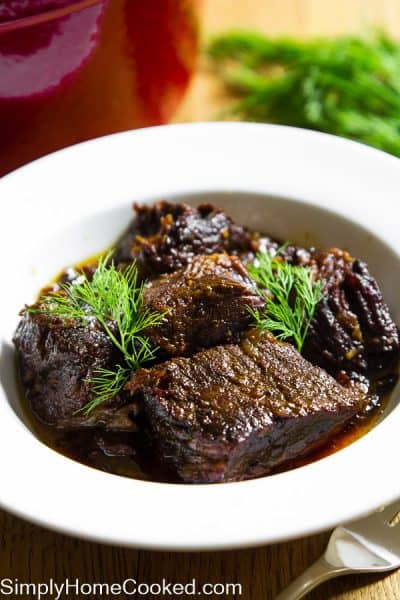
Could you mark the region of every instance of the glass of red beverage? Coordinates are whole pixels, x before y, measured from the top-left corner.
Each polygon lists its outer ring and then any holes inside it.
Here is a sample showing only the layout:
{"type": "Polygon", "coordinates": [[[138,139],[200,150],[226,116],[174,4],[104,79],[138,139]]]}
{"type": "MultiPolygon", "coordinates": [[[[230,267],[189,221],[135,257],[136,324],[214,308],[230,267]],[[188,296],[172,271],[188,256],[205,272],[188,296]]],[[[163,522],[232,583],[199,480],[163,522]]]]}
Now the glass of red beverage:
{"type": "Polygon", "coordinates": [[[0,175],[49,152],[91,138],[122,130],[165,123],[171,117],[187,85],[195,63],[198,40],[198,0],[7,0],[0,3],[0,175]]]}

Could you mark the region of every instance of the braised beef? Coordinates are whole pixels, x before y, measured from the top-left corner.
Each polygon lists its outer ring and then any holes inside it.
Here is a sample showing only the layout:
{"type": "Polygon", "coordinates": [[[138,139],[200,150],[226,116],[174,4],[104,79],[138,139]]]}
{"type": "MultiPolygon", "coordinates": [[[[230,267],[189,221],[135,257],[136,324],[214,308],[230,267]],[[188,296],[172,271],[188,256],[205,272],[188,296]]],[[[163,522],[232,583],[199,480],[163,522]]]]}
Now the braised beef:
{"type": "Polygon", "coordinates": [[[175,358],[149,369],[140,369],[126,386],[136,400],[141,402],[151,436],[154,442],[154,453],[158,460],[173,468],[184,482],[215,482],[241,480],[264,475],[296,458],[308,455],[330,439],[363,407],[365,400],[361,391],[344,388],[323,370],[310,364],[290,344],[278,342],[270,333],[260,333],[253,330],[246,334],[239,345],[218,346],[198,353],[191,358],[175,358]]]}
{"type": "MultiPolygon", "coordinates": [[[[293,245],[281,247],[279,242],[237,225],[223,212],[208,204],[197,207],[160,201],[152,206],[135,206],[136,218],[116,248],[114,259],[120,268],[135,259],[141,277],[149,279],[144,292],[145,304],[150,310],[166,311],[163,323],[144,332],[158,349],[155,364],[132,374],[131,380],[118,395],[86,414],[82,410],[93,397],[90,380],[99,368],[113,369],[124,360],[97,322],[89,319],[85,324],[25,311],[14,336],[22,385],[34,416],[57,433],[59,443],[72,457],[102,469],[133,476],[196,482],[232,481],[261,476],[287,467],[321,449],[361,412],[371,411],[396,381],[400,345],[398,331],[377,284],[363,262],[336,248],[322,252],[293,245]],[[263,302],[243,267],[260,251],[279,253],[281,259],[293,264],[310,266],[315,277],[324,281],[324,297],[318,305],[303,348],[304,359],[291,344],[278,342],[271,334],[245,330],[251,325],[249,309],[263,308],[263,302]],[[134,468],[127,467],[124,461],[132,461],[134,468]]],[[[95,266],[93,262],[66,271],[58,283],[71,283],[84,272],[91,279],[95,266]]],[[[52,284],[48,289],[60,292],[60,284],[52,284]]]]}
{"type": "Polygon", "coordinates": [[[42,422],[60,428],[101,427],[116,431],[136,430],[136,426],[131,418],[134,407],[127,406],[122,397],[113,399],[111,403],[105,403],[86,415],[81,410],[92,398],[89,381],[96,369],[103,368],[113,369],[121,359],[118,352],[98,324],[94,321],[88,321],[85,326],[71,320],[62,320],[48,315],[25,312],[18,326],[14,338],[20,375],[25,394],[35,416],[42,422]]]}
{"type": "Polygon", "coordinates": [[[125,263],[137,258],[136,237],[144,238],[153,236],[160,232],[162,226],[161,221],[168,215],[172,215],[168,218],[176,219],[188,208],[186,205],[170,203],[165,201],[160,201],[150,205],[140,205],[135,203],[133,207],[135,214],[134,218],[128,229],[118,243],[115,254],[115,260],[119,263],[125,263]]]}
{"type": "Polygon", "coordinates": [[[191,263],[184,268],[151,281],[145,290],[145,302],[148,308],[165,314],[163,323],[159,326],[150,328],[146,333],[164,356],[188,355],[199,349],[238,339],[238,333],[249,327],[251,320],[249,309],[263,308],[264,303],[238,257],[219,254],[212,255],[195,257],[191,263]]]}
{"type": "Polygon", "coordinates": [[[336,374],[342,370],[348,373],[370,374],[382,368],[389,368],[398,356],[399,347],[399,338],[398,331],[376,281],[369,272],[366,264],[349,256],[344,250],[333,249],[325,252],[313,251],[310,264],[314,266],[318,276],[324,280],[325,296],[317,306],[304,348],[304,355],[317,364],[325,368],[331,373],[336,374]]]}
{"type": "MultiPolygon", "coordinates": [[[[377,283],[370,273],[367,264],[352,257],[344,250],[336,248],[321,251],[314,248],[306,249],[299,246],[288,245],[278,252],[283,260],[292,264],[311,267],[317,279],[324,281],[324,296],[317,306],[302,353],[312,362],[324,368],[335,377],[342,372],[349,374],[354,379],[364,376],[375,376],[380,369],[397,369],[397,362],[400,346],[399,333],[377,283]]],[[[275,255],[280,245],[267,238],[265,242],[260,239],[261,250],[275,255]]],[[[391,374],[392,380],[396,378],[391,374]]]]}
{"type": "Polygon", "coordinates": [[[209,204],[203,204],[196,208],[183,204],[171,204],[167,202],[159,202],[152,206],[134,206],[136,217],[130,228],[117,245],[115,256],[117,262],[128,262],[135,260],[143,276],[150,277],[180,269],[191,262],[194,256],[224,252],[251,257],[257,248],[258,234],[251,234],[242,227],[237,225],[222,211],[209,204]]]}

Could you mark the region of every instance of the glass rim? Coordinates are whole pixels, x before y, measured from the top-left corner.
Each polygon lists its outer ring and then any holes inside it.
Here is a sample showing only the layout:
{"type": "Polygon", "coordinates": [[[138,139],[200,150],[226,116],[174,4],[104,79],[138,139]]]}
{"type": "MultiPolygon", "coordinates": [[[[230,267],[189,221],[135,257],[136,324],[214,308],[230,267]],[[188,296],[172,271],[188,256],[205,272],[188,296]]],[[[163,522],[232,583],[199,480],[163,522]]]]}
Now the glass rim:
{"type": "Polygon", "coordinates": [[[44,23],[59,18],[66,16],[70,14],[84,9],[96,4],[103,2],[105,0],[74,0],[72,3],[62,7],[54,8],[44,12],[11,20],[0,22],[0,33],[16,30],[44,23]]]}

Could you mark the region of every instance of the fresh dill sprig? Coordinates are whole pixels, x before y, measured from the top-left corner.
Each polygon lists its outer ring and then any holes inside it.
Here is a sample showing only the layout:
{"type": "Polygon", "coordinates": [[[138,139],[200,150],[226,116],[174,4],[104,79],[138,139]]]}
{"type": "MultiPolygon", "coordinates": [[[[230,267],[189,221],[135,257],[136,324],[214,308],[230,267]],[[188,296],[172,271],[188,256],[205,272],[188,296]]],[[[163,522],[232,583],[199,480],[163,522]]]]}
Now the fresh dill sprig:
{"type": "Polygon", "coordinates": [[[278,250],[278,255],[274,257],[267,253],[258,253],[254,263],[248,266],[249,275],[256,282],[260,294],[265,300],[265,309],[261,310],[249,309],[255,323],[256,328],[273,332],[276,337],[283,340],[289,339],[293,340],[299,352],[301,352],[307,333],[317,305],[323,295],[322,291],[323,281],[314,281],[311,268],[302,266],[295,266],[281,260],[278,250]]]}
{"type": "Polygon", "coordinates": [[[131,370],[129,367],[123,367],[119,364],[115,370],[100,368],[96,370],[94,376],[90,379],[91,389],[93,396],[92,400],[83,407],[84,414],[89,414],[94,408],[116,396],[125,384],[129,378],[131,370]]]}
{"type": "Polygon", "coordinates": [[[120,391],[127,380],[131,371],[138,368],[142,364],[155,358],[157,348],[153,347],[147,337],[142,334],[149,327],[159,325],[164,317],[162,313],[151,311],[145,307],[143,297],[144,283],[138,283],[138,274],[135,262],[121,270],[116,267],[112,259],[112,253],[107,253],[99,262],[91,280],[85,274],[81,275],[73,282],[61,285],[59,292],[48,294],[40,298],[39,306],[27,309],[28,312],[46,314],[62,319],[78,320],[85,327],[93,318],[99,323],[108,337],[121,354],[124,362],[113,370],[97,369],[89,381],[94,398],[81,409],[86,414],[102,403],[112,398],[120,391]]]}
{"type": "Polygon", "coordinates": [[[246,120],[271,122],[314,129],[354,139],[400,156],[400,44],[379,31],[360,36],[345,36],[334,38],[318,38],[307,41],[300,41],[289,38],[269,38],[253,32],[238,32],[233,31],[218,36],[209,44],[208,51],[225,85],[239,100],[233,105],[230,115],[246,120]]]}

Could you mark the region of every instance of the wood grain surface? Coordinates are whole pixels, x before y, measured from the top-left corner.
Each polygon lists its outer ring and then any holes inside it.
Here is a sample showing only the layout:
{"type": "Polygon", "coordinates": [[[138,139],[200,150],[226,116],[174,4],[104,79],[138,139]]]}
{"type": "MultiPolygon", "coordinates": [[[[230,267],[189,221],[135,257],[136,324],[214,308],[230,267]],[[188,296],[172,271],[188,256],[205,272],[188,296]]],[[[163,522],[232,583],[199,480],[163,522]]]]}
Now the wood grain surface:
{"type": "MultiPolygon", "coordinates": [[[[242,598],[246,600],[272,600],[277,592],[294,577],[304,570],[323,550],[328,533],[280,545],[232,552],[176,554],[129,550],[95,544],[68,537],[45,530],[0,511],[0,578],[16,578],[20,581],[42,582],[52,578],[58,580],[79,577],[81,581],[119,582],[128,577],[144,582],[157,582],[164,578],[169,581],[186,583],[195,577],[199,584],[210,582],[241,582],[243,589],[242,598]]],[[[304,36],[352,31],[358,31],[369,24],[383,25],[396,35],[400,34],[400,0],[204,0],[204,35],[231,27],[251,27],[270,33],[288,33],[304,36]]],[[[351,576],[326,583],[309,596],[310,600],[400,600],[400,573],[387,576],[351,576]]],[[[176,119],[180,122],[214,119],[226,102],[216,81],[209,72],[206,65],[202,63],[176,119]]],[[[133,506],[132,519],[136,518],[133,506]]],[[[35,490],[26,490],[33,495],[35,490]]]]}

